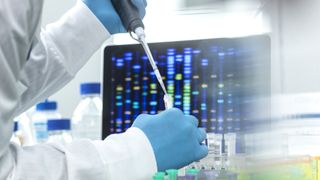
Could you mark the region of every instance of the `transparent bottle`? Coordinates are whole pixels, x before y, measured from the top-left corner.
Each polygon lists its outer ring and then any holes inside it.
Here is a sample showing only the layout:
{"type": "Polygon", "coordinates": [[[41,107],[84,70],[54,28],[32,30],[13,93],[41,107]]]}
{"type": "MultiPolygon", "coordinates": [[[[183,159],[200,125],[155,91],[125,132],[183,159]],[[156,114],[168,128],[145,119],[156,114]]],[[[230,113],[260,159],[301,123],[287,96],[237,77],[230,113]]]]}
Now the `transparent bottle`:
{"type": "Polygon", "coordinates": [[[13,134],[11,138],[10,142],[12,142],[20,146],[21,146],[22,142],[21,141],[21,132],[19,130],[19,125],[18,121],[14,121],[14,125],[13,134]]]}
{"type": "Polygon", "coordinates": [[[54,142],[59,142],[64,144],[72,142],[71,129],[71,120],[69,119],[48,119],[47,125],[49,138],[48,137],[48,141],[49,143],[54,142]]]}
{"type": "Polygon", "coordinates": [[[101,140],[102,132],[102,101],[100,95],[100,90],[101,86],[100,83],[82,83],[80,86],[80,91],[82,98],[80,102],[76,108],[73,114],[72,123],[72,134],[74,139],[85,138],[93,140],[101,140]]]}
{"type": "Polygon", "coordinates": [[[49,119],[57,119],[61,118],[61,116],[57,111],[57,102],[53,101],[49,101],[47,100],[44,102],[40,103],[36,105],[36,110],[32,117],[32,121],[34,132],[35,135],[34,135],[36,143],[43,143],[47,142],[48,138],[47,121],[49,119]]]}
{"type": "Polygon", "coordinates": [[[35,144],[35,142],[34,131],[33,131],[31,119],[28,117],[26,113],[22,113],[22,114],[15,118],[15,120],[18,124],[19,130],[19,132],[21,136],[21,145],[24,146],[31,146],[35,144]]]}

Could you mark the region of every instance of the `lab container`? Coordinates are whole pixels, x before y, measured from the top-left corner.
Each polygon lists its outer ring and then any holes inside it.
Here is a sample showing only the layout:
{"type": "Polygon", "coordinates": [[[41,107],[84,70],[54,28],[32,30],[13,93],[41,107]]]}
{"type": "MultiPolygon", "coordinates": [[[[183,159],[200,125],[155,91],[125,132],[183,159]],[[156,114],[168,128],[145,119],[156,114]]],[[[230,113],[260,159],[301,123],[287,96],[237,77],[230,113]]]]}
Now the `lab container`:
{"type": "Polygon", "coordinates": [[[40,103],[36,105],[36,110],[32,117],[32,121],[34,132],[35,139],[36,143],[43,143],[47,142],[48,138],[47,121],[49,119],[57,119],[61,118],[61,116],[59,112],[57,110],[57,102],[53,101],[49,101],[47,100],[44,102],[40,103]]]}
{"type": "Polygon", "coordinates": [[[100,95],[100,87],[101,87],[100,83],[82,83],[80,86],[80,93],[82,98],[75,110],[73,114],[72,123],[72,134],[74,139],[84,138],[94,140],[101,140],[102,134],[102,101],[100,95]]]}
{"type": "Polygon", "coordinates": [[[10,142],[12,142],[18,145],[19,145],[23,144],[21,142],[21,134],[19,130],[19,126],[18,121],[14,121],[13,135],[12,136],[10,142]]]}
{"type": "Polygon", "coordinates": [[[48,119],[47,125],[49,138],[48,141],[49,143],[53,142],[57,142],[64,143],[64,144],[72,142],[72,138],[70,130],[71,130],[71,120],[69,119],[48,119]]]}

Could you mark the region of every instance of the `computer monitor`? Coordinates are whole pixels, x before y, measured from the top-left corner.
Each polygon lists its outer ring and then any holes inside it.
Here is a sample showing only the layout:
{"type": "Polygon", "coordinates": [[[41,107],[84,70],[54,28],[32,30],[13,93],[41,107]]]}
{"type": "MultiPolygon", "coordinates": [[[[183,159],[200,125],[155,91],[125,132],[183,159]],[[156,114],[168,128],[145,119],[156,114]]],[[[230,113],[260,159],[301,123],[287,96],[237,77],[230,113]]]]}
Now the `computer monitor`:
{"type": "MultiPolygon", "coordinates": [[[[199,120],[199,126],[205,128],[207,132],[220,133],[238,132],[252,128],[255,117],[253,110],[255,106],[255,100],[269,96],[270,92],[270,39],[267,35],[249,36],[251,37],[208,39],[172,42],[149,43],[150,47],[158,67],[162,75],[169,94],[174,98],[174,107],[181,109],[184,113],[196,116],[199,120]]],[[[104,49],[103,94],[103,138],[110,134],[123,132],[131,126],[135,118],[141,113],[156,114],[164,110],[163,93],[153,72],[143,48],[138,44],[132,45],[121,45],[109,46],[104,49]]]]}

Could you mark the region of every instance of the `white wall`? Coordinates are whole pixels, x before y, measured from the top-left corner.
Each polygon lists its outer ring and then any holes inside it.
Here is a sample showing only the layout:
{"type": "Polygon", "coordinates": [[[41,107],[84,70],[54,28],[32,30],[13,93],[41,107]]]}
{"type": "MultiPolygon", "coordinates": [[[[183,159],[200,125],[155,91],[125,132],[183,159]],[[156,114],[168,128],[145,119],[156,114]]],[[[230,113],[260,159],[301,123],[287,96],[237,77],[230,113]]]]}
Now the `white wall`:
{"type": "Polygon", "coordinates": [[[320,91],[320,19],[320,0],[269,0],[267,11],[270,16],[271,27],[272,31],[271,35],[272,39],[272,53],[273,57],[272,70],[273,74],[272,75],[277,91],[284,94],[289,93],[293,93],[316,92],[320,91]]]}
{"type": "Polygon", "coordinates": [[[281,2],[281,13],[283,48],[284,76],[284,93],[290,93],[311,92],[320,91],[320,19],[319,21],[320,13],[320,0],[286,0],[281,2]]]}

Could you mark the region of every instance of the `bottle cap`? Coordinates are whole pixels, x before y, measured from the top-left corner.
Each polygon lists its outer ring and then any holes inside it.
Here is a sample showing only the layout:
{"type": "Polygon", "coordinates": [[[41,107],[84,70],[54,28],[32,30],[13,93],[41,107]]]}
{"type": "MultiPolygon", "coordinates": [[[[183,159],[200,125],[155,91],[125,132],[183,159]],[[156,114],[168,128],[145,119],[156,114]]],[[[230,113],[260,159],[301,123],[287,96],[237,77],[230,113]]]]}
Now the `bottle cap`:
{"type": "Polygon", "coordinates": [[[168,169],[170,170],[166,170],[167,174],[168,174],[169,180],[176,180],[177,178],[178,170],[174,169],[168,169]]]}
{"type": "Polygon", "coordinates": [[[17,132],[19,130],[19,126],[18,121],[14,121],[14,132],[17,132]]]}
{"type": "Polygon", "coordinates": [[[47,124],[48,131],[65,130],[70,130],[71,128],[71,123],[70,119],[48,119],[47,124]]]}
{"type": "Polygon", "coordinates": [[[165,176],[165,173],[163,172],[158,172],[153,176],[153,180],[164,180],[165,176]]]}
{"type": "Polygon", "coordinates": [[[47,100],[44,102],[42,102],[36,105],[36,111],[40,111],[53,110],[57,110],[57,102],[55,101],[47,101],[47,100]]]}
{"type": "Polygon", "coordinates": [[[101,84],[99,83],[82,83],[80,86],[80,93],[81,95],[94,94],[100,94],[101,90],[101,84]]]}

